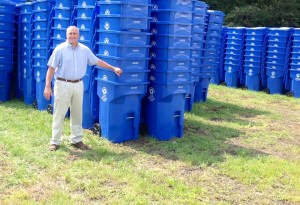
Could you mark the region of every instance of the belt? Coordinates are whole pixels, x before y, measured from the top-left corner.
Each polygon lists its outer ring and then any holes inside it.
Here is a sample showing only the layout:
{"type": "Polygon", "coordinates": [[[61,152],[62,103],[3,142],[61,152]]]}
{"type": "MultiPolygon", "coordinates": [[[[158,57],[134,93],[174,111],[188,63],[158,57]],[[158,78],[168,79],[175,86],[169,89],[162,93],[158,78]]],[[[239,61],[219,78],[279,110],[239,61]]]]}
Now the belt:
{"type": "Polygon", "coordinates": [[[69,80],[62,78],[58,77],[55,79],[62,81],[74,83],[80,82],[82,79],[74,80],[69,80]]]}

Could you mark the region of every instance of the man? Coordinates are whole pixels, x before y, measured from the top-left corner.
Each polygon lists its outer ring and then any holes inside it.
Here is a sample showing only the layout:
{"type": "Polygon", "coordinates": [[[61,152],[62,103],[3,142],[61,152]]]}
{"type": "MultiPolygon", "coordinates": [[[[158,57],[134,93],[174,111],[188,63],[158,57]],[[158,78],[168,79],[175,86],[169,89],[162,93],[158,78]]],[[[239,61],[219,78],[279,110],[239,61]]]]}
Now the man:
{"type": "Polygon", "coordinates": [[[48,101],[52,94],[51,83],[53,76],[55,76],[54,95],[54,107],[52,129],[52,135],[49,151],[56,151],[60,145],[62,136],[64,119],[67,112],[70,106],[71,144],[75,147],[84,150],[91,149],[82,142],[83,131],[82,126],[82,111],[84,86],[82,79],[86,75],[87,64],[91,65],[96,65],[103,68],[107,68],[113,70],[116,75],[120,76],[122,72],[120,68],[112,66],[96,57],[88,47],[78,42],[79,36],[79,29],[75,26],[68,26],[66,33],[67,40],[56,47],[53,52],[47,64],[48,68],[46,79],[46,83],[44,91],[44,96],[48,101]]]}

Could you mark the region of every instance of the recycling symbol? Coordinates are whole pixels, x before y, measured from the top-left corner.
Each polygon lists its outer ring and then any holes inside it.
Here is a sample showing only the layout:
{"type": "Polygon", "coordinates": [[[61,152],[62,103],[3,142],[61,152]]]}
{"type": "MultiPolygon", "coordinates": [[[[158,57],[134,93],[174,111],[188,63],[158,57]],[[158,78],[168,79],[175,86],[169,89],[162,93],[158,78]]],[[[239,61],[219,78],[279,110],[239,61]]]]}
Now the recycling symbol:
{"type": "Polygon", "coordinates": [[[105,87],[102,88],[102,92],[105,96],[107,93],[107,88],[105,87]]]}
{"type": "Polygon", "coordinates": [[[104,27],[106,30],[110,29],[110,25],[107,21],[104,26],[104,27]]]}
{"type": "Polygon", "coordinates": [[[104,56],[109,56],[109,53],[106,49],[104,52],[104,56]]]}
{"type": "Polygon", "coordinates": [[[149,92],[152,96],[155,92],[155,89],[152,87],[149,88],[149,92]]]}
{"type": "Polygon", "coordinates": [[[105,15],[110,15],[110,11],[111,10],[107,9],[106,8],[105,15]]]}

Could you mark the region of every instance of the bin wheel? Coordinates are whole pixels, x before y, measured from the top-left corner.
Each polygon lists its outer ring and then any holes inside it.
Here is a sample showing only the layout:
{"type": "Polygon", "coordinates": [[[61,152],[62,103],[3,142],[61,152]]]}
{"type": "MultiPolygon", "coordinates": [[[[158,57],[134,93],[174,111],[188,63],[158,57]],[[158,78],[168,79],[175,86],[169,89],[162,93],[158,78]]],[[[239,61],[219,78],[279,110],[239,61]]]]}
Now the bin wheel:
{"type": "Polygon", "coordinates": [[[93,126],[92,131],[94,135],[101,135],[101,127],[99,123],[95,123],[93,126]]]}
{"type": "Polygon", "coordinates": [[[147,135],[148,131],[147,125],[144,123],[140,123],[140,133],[142,136],[147,135]]]}
{"type": "Polygon", "coordinates": [[[227,83],[225,82],[220,83],[221,86],[227,86],[227,83]]]}
{"type": "Polygon", "coordinates": [[[33,103],[33,108],[36,109],[38,108],[38,104],[36,100],[34,100],[33,103]]]}
{"type": "Polygon", "coordinates": [[[243,90],[248,90],[248,86],[246,85],[245,85],[240,88],[243,90]]]}
{"type": "Polygon", "coordinates": [[[268,93],[266,94],[270,94],[270,90],[268,88],[266,88],[262,90],[264,91],[262,92],[268,93]]]}
{"type": "Polygon", "coordinates": [[[291,97],[295,96],[294,95],[294,92],[292,91],[288,91],[286,94],[286,96],[291,97]]]}
{"type": "Polygon", "coordinates": [[[47,112],[50,114],[53,114],[53,109],[52,104],[48,104],[47,108],[47,112]]]}

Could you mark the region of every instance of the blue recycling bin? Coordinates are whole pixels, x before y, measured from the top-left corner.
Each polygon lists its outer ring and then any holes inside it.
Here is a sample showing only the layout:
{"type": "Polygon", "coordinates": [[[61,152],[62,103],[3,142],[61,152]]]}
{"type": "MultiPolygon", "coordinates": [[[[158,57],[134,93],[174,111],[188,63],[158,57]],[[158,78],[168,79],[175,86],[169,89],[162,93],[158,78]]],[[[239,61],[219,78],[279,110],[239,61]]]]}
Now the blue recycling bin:
{"type": "Polygon", "coordinates": [[[295,98],[300,98],[300,70],[296,70],[292,69],[290,71],[291,84],[291,88],[290,90],[292,91],[295,98]]]}
{"type": "Polygon", "coordinates": [[[285,72],[281,69],[276,69],[267,67],[267,73],[266,71],[267,79],[267,87],[269,90],[270,94],[283,94],[284,90],[283,72],[285,72]]]}
{"type": "Polygon", "coordinates": [[[148,135],[158,140],[162,140],[164,141],[169,140],[173,138],[179,138],[183,136],[184,122],[185,100],[186,93],[182,93],[174,94],[169,95],[164,98],[157,98],[152,96],[156,93],[151,94],[151,90],[150,89],[147,97],[146,108],[146,123],[148,131],[148,135]]]}
{"type": "Polygon", "coordinates": [[[21,64],[20,68],[23,69],[23,87],[24,103],[28,105],[32,105],[33,103],[36,99],[36,84],[33,71],[30,65],[22,64],[21,64]]]}
{"type": "Polygon", "coordinates": [[[0,73],[1,71],[0,80],[0,102],[4,102],[10,100],[11,84],[11,70],[1,68],[1,65],[0,68],[0,73]]]}
{"type": "Polygon", "coordinates": [[[194,94],[194,102],[197,103],[202,102],[206,102],[207,98],[208,90],[210,82],[210,78],[204,78],[200,77],[199,82],[196,84],[194,94]]]}
{"type": "MultiPolygon", "coordinates": [[[[51,103],[50,100],[46,100],[44,97],[43,92],[44,94],[45,83],[46,77],[47,67],[41,65],[41,66],[34,65],[33,67],[34,71],[34,76],[36,83],[36,108],[39,110],[46,110],[48,105],[49,104],[51,103]]],[[[45,65],[44,63],[43,65],[45,65]]]]}
{"type": "Polygon", "coordinates": [[[261,89],[261,69],[260,67],[256,67],[252,66],[254,67],[244,67],[245,79],[245,84],[247,87],[247,89],[254,91],[260,91],[261,89]]]}
{"type": "Polygon", "coordinates": [[[139,131],[140,118],[141,108],[141,101],[146,92],[147,83],[119,83],[108,81],[103,80],[97,78],[97,94],[99,97],[99,121],[101,128],[101,136],[106,139],[112,142],[117,143],[121,143],[130,140],[134,140],[138,139],[139,131]]]}
{"type": "Polygon", "coordinates": [[[89,67],[87,73],[83,78],[84,87],[83,100],[83,106],[82,110],[83,112],[82,127],[85,129],[91,129],[93,126],[95,122],[95,120],[93,116],[92,117],[92,112],[91,95],[92,95],[91,90],[91,84],[92,78],[91,67],[89,67]]]}
{"type": "Polygon", "coordinates": [[[198,74],[198,78],[197,80],[193,80],[191,81],[191,85],[189,94],[186,95],[185,100],[185,111],[192,111],[194,102],[195,90],[197,83],[198,85],[199,80],[199,76],[198,74]]]}

